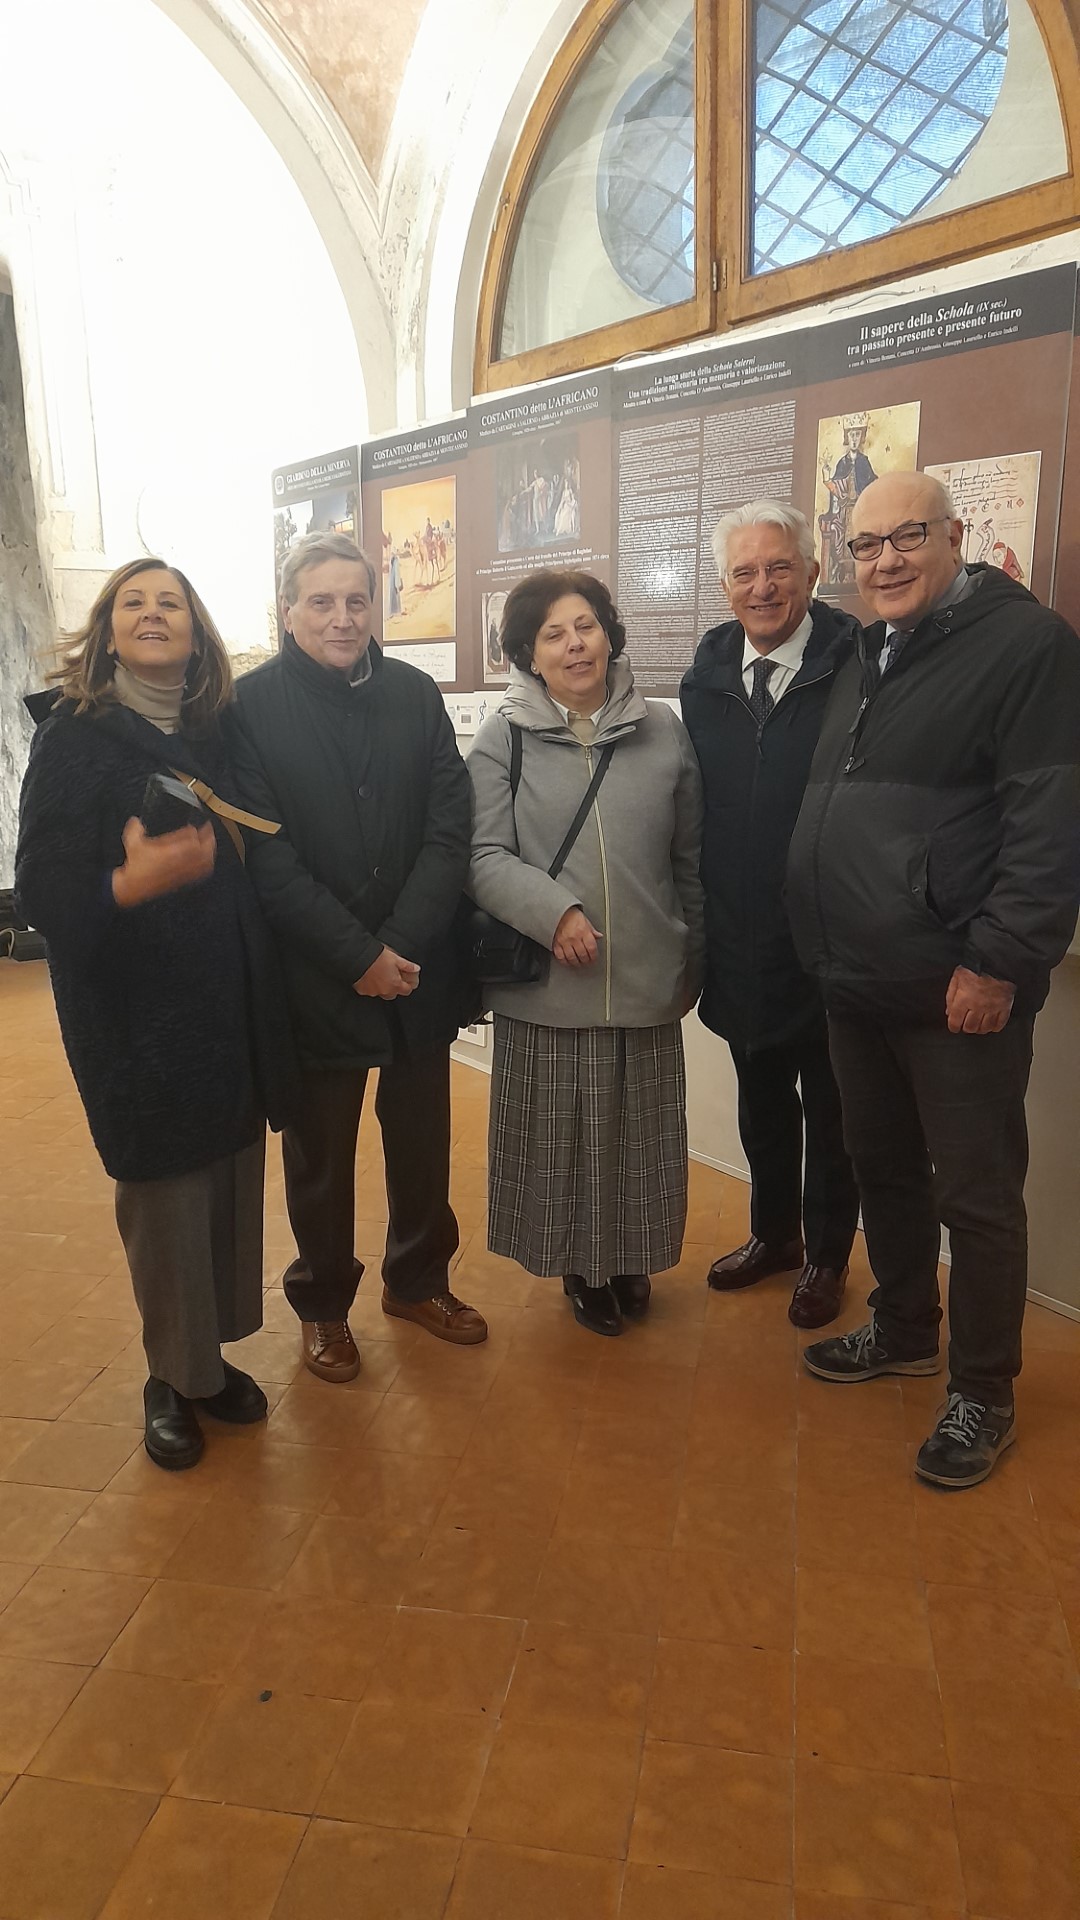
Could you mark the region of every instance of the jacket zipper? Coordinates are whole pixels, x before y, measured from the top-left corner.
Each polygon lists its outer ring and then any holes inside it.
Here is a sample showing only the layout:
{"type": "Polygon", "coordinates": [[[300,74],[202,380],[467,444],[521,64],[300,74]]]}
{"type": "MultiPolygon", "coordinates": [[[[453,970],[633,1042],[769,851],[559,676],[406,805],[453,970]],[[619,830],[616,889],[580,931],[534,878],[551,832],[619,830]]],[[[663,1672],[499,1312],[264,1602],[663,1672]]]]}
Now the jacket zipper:
{"type": "MultiPolygon", "coordinates": [[[[827,799],[819,820],[813,843],[813,885],[819,932],[827,967],[831,967],[831,947],[827,936],[821,898],[820,871],[820,850],[826,824],[842,778],[863,763],[857,754],[869,709],[880,692],[881,675],[874,686],[869,685],[867,674],[867,656],[861,648],[856,648],[861,670],[862,697],[849,735],[846,749],[842,747],[834,766],[827,799]]],[[[946,616],[944,623],[939,615],[934,618],[940,632],[948,633],[952,610],[944,609],[946,616]]]]}
{"type": "MultiPolygon", "coordinates": [[[[605,969],[605,1024],[611,1025],[611,997],[612,975],[611,946],[611,903],[605,841],[597,794],[594,798],[592,809],[596,819],[605,907],[604,955],[605,969]]],[[[592,748],[587,746],[583,750],[585,754],[589,778],[591,780],[593,772],[592,748]]]]}

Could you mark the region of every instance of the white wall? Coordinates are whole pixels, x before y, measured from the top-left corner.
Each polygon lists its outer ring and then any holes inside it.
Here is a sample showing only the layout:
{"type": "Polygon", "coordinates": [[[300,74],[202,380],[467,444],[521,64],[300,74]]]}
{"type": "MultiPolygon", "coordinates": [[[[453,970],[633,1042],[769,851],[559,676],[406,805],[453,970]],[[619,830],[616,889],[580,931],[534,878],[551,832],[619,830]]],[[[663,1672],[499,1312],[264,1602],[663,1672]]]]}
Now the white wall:
{"type": "Polygon", "coordinates": [[[353,328],[324,245],[292,176],[248,110],[190,40],[149,1],[0,0],[0,143],[10,184],[0,199],[0,257],[10,273],[24,373],[27,423],[42,546],[63,623],[79,619],[104,572],[138,552],[163,548],[190,573],[235,648],[267,641],[270,597],[269,473],[274,466],[363,435],[369,428],[365,389],[353,328]]]}

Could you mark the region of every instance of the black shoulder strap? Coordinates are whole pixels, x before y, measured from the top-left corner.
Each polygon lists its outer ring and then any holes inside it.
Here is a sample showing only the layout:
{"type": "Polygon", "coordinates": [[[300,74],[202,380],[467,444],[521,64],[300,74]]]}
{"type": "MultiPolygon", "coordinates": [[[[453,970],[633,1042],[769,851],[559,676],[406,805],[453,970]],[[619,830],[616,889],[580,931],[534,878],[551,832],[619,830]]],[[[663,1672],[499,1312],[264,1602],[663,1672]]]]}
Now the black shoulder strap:
{"type": "MultiPolygon", "coordinates": [[[[613,743],[599,751],[590,783],[554,860],[548,870],[549,878],[557,878],[578,836],[606,773],[613,749],[613,743]]],[[[522,764],[522,731],[515,723],[509,722],[511,738],[510,783],[512,798],[516,798],[520,783],[522,764]]]]}
{"type": "Polygon", "coordinates": [[[566,835],[548,871],[552,880],[557,878],[578,836],[606,773],[614,747],[614,742],[601,749],[597,757],[592,778],[566,835]]]}

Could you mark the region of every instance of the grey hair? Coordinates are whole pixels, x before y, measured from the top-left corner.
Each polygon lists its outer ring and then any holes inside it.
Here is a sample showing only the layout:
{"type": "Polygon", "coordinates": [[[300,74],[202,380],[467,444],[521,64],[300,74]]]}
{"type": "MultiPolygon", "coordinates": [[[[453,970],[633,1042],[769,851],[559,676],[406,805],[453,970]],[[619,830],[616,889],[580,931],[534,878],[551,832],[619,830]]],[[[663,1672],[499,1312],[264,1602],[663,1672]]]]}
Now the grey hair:
{"type": "Polygon", "coordinates": [[[367,569],[370,597],[374,603],[376,587],[376,570],[370,557],[347,535],[331,531],[317,531],[306,535],[287,551],[281,563],[279,586],[280,599],[286,608],[295,605],[299,595],[299,577],[304,570],[332,559],[340,559],[363,564],[367,569]]]}
{"type": "Polygon", "coordinates": [[[798,510],[788,504],[768,498],[759,498],[721,516],[712,536],[712,549],[719,576],[724,579],[727,569],[727,552],[730,536],[739,529],[761,524],[778,525],[792,536],[801,556],[809,566],[815,561],[813,533],[807,518],[798,510]]]}

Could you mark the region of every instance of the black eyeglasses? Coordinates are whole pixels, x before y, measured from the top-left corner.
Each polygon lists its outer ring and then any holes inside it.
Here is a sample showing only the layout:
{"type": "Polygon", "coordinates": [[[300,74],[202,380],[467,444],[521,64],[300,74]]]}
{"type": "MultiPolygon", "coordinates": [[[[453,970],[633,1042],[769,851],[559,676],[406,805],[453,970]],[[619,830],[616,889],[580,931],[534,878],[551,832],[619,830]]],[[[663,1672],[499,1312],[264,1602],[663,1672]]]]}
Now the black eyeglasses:
{"type": "Polygon", "coordinates": [[[912,551],[926,542],[930,526],[950,520],[951,515],[942,515],[928,521],[905,523],[884,536],[868,533],[858,535],[847,542],[849,552],[856,561],[869,561],[879,557],[887,541],[898,552],[912,551]]]}

